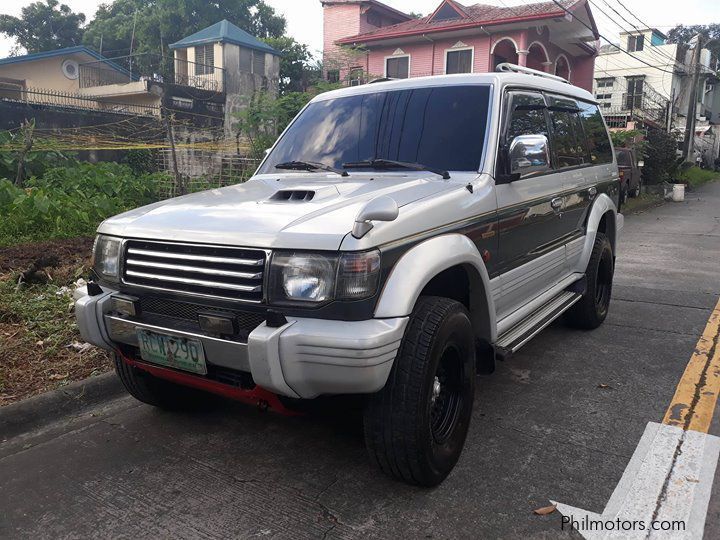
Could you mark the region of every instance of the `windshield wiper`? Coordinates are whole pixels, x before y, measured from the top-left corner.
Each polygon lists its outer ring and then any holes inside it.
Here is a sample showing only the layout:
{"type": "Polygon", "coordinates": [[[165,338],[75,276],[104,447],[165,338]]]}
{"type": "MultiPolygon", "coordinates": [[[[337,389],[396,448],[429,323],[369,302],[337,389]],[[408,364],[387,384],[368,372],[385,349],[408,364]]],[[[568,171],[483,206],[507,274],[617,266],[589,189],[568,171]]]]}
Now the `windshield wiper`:
{"type": "Polygon", "coordinates": [[[279,169],[296,170],[301,170],[310,172],[320,170],[332,172],[343,177],[349,176],[348,172],[342,169],[337,168],[318,162],[311,161],[293,160],[275,165],[275,168],[279,169]]]}
{"type": "Polygon", "coordinates": [[[343,163],[343,168],[373,168],[377,169],[394,168],[402,168],[419,171],[428,171],[441,176],[444,179],[450,179],[450,175],[448,171],[439,169],[422,164],[378,158],[379,159],[375,159],[353,162],[343,163]]]}

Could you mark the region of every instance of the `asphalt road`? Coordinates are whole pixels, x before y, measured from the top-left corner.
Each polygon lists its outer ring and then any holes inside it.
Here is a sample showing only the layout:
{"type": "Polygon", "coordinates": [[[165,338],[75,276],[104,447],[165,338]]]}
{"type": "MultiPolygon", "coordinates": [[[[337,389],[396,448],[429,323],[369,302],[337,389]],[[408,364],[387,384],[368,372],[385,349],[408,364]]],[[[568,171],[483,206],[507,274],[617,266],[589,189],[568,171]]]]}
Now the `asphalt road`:
{"type": "MultiPolygon", "coordinates": [[[[360,538],[553,537],[570,535],[560,530],[561,515],[534,516],[532,510],[557,500],[596,512],[602,511],[628,463],[648,422],[660,422],[720,292],[720,186],[720,182],[688,195],[688,200],[626,217],[626,228],[619,251],[610,317],[600,329],[590,332],[569,330],[560,323],[552,325],[492,375],[479,378],[472,428],[459,464],[445,483],[433,490],[412,488],[383,477],[367,462],[358,416],[334,405],[327,414],[290,419],[233,403],[220,402],[214,411],[192,414],[167,414],[124,397],[74,419],[60,419],[43,430],[0,443],[0,538],[122,537],[218,538],[222,537],[325,538],[360,538]]],[[[706,538],[712,538],[720,525],[720,481],[717,474],[706,523],[706,538]]],[[[710,432],[720,434],[717,417],[710,432]]]]}

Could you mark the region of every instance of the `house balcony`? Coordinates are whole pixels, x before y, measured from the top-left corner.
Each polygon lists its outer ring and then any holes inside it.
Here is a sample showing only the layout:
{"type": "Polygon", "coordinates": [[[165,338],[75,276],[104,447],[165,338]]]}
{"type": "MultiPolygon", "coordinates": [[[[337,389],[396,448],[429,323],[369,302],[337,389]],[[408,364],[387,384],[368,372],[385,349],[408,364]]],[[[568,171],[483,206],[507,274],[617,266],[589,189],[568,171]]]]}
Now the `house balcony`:
{"type": "Polygon", "coordinates": [[[221,67],[182,60],[164,56],[148,54],[138,54],[84,63],[79,66],[79,85],[81,93],[98,97],[114,97],[147,93],[151,84],[174,85],[193,88],[215,93],[223,93],[225,86],[225,70],[221,67]]]}

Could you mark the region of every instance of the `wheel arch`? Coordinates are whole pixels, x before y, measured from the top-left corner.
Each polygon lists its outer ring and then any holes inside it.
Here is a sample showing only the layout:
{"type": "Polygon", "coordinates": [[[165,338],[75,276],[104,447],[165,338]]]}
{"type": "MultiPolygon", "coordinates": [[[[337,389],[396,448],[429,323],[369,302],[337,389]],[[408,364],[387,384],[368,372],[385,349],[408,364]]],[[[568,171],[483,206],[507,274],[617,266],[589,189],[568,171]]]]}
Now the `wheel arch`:
{"type": "Polygon", "coordinates": [[[400,258],[393,268],[386,282],[375,310],[375,318],[401,317],[410,315],[419,297],[423,294],[448,297],[461,302],[468,308],[476,336],[490,343],[494,342],[497,330],[494,305],[488,273],[481,256],[473,242],[462,234],[447,234],[429,239],[411,248],[400,258]]]}
{"type": "Polygon", "coordinates": [[[588,215],[586,226],[586,235],[578,270],[584,272],[590,259],[595,239],[597,233],[600,232],[608,236],[613,252],[616,253],[617,231],[617,208],[614,202],[608,195],[603,193],[598,196],[594,202],[588,215]]]}

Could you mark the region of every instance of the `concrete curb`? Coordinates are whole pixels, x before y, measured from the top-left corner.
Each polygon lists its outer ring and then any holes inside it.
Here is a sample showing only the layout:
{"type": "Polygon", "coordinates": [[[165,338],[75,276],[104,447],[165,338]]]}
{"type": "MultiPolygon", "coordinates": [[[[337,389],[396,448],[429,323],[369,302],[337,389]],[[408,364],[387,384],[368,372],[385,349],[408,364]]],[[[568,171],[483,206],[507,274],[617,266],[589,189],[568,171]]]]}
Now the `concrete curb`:
{"type": "Polygon", "coordinates": [[[35,396],[25,400],[0,408],[0,437],[5,440],[38,428],[55,421],[65,416],[76,414],[85,409],[121,395],[125,391],[122,384],[114,372],[111,372],[71,383],[59,389],[35,396]]]}

